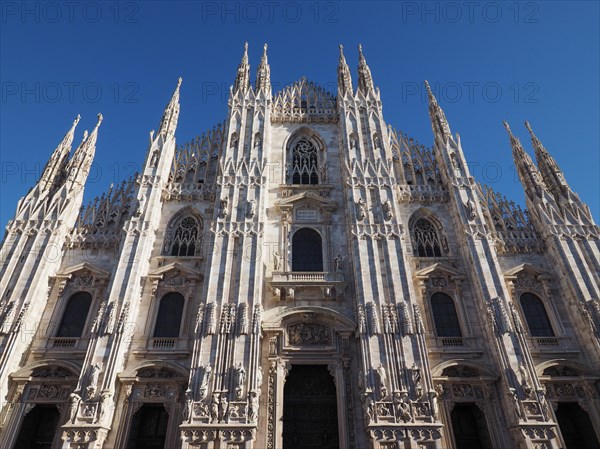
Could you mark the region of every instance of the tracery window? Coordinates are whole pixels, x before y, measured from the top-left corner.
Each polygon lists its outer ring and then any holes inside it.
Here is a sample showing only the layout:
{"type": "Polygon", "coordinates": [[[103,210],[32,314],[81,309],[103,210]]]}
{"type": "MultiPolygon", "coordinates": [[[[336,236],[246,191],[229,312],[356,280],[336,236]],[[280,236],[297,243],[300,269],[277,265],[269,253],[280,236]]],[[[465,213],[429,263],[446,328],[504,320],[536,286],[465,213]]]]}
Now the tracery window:
{"type": "Polygon", "coordinates": [[[550,321],[543,303],[540,298],[533,294],[525,291],[520,298],[520,303],[530,331],[530,335],[536,337],[551,337],[555,336],[550,321]]]}
{"type": "Polygon", "coordinates": [[[92,295],[88,292],[77,292],[70,297],[65,308],[56,336],[58,337],[75,338],[80,338],[82,335],[88,315],[92,300],[92,295]]]}
{"type": "Polygon", "coordinates": [[[160,337],[174,338],[179,337],[184,304],[184,298],[182,294],[174,292],[165,295],[161,298],[153,335],[155,338],[160,337]]]}
{"type": "Polygon", "coordinates": [[[198,220],[192,215],[186,215],[174,223],[168,228],[164,247],[165,253],[174,256],[195,256],[200,251],[200,225],[198,220]]]}
{"type": "Polygon", "coordinates": [[[432,222],[424,218],[419,218],[415,223],[413,227],[413,244],[416,248],[416,252],[419,257],[442,257],[442,252],[441,250],[442,246],[440,237],[435,227],[432,222]]]}
{"type": "Polygon", "coordinates": [[[315,185],[319,183],[317,149],[311,141],[305,138],[302,138],[296,142],[293,149],[292,158],[291,174],[292,184],[315,185]]]}
{"type": "Polygon", "coordinates": [[[320,234],[314,230],[309,228],[303,228],[294,233],[292,244],[292,271],[310,271],[323,272],[322,240],[320,234]]]}
{"type": "Polygon", "coordinates": [[[431,306],[437,337],[461,337],[462,335],[460,325],[453,299],[446,294],[437,292],[433,294],[431,298],[431,306]]]}

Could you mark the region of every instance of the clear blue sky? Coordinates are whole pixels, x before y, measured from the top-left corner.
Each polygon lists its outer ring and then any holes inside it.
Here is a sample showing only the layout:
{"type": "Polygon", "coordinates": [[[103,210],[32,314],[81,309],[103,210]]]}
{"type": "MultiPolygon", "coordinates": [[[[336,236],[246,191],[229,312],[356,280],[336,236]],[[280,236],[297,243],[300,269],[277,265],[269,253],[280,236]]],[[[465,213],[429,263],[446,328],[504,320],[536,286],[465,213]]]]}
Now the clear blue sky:
{"type": "Polygon", "coordinates": [[[591,208],[596,220],[600,220],[599,64],[599,3],[594,1],[574,2],[340,2],[101,2],[1,2],[0,67],[2,94],[0,109],[1,190],[0,223],[3,227],[13,215],[17,201],[34,184],[45,162],[78,113],[82,115],[76,139],[94,126],[98,111],[103,114],[95,162],[86,190],[86,202],[133,172],[144,160],[150,129],[156,129],[179,75],[183,77],[178,142],[182,144],[226,118],[228,86],[233,82],[245,40],[249,42],[252,77],[266,41],[275,91],[303,75],[335,91],[338,44],[343,43],[356,85],[357,45],[361,41],[376,84],[381,90],[385,120],[430,147],[432,138],[422,80],[428,79],[445,110],[453,131],[460,132],[464,150],[475,177],[522,204],[523,191],[514,174],[510,146],[501,121],[506,119],[531,153],[531,146],[523,122],[529,120],[537,134],[562,167],[571,186],[591,208]]]}

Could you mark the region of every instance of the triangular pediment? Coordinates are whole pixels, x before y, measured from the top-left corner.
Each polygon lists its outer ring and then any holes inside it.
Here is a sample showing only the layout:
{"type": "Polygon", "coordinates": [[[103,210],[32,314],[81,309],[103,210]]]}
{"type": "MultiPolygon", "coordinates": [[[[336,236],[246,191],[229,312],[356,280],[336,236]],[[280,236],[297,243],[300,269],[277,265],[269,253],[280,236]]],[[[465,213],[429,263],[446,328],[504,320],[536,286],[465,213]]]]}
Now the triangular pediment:
{"type": "Polygon", "coordinates": [[[505,272],[504,276],[508,278],[516,277],[522,275],[526,273],[532,274],[534,276],[548,276],[548,273],[532,265],[527,263],[523,263],[505,272]]]}
{"type": "Polygon", "coordinates": [[[446,264],[442,263],[435,263],[430,265],[415,272],[414,277],[418,279],[425,279],[431,277],[436,274],[442,274],[454,279],[461,279],[465,277],[465,274],[446,264]]]}
{"type": "Polygon", "coordinates": [[[87,262],[83,262],[64,269],[59,272],[56,276],[60,278],[69,278],[76,274],[84,272],[88,272],[98,279],[106,279],[110,277],[110,273],[109,272],[87,262]]]}
{"type": "Polygon", "coordinates": [[[275,205],[281,209],[289,209],[300,206],[305,205],[331,210],[335,209],[337,207],[337,203],[333,200],[318,195],[313,192],[305,191],[296,194],[284,199],[278,200],[275,205]]]}
{"type": "Polygon", "coordinates": [[[156,270],[151,271],[148,275],[149,278],[158,279],[162,279],[166,275],[173,273],[182,273],[191,279],[202,279],[202,273],[198,271],[188,267],[182,263],[176,262],[172,262],[156,269],[156,270]]]}

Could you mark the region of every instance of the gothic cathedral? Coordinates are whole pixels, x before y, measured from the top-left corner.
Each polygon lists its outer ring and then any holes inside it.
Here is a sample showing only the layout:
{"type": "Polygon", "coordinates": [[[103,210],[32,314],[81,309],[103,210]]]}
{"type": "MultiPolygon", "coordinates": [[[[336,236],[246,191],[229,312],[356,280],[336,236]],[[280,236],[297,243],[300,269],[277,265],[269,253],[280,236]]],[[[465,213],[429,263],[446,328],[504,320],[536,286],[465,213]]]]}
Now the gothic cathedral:
{"type": "Polygon", "coordinates": [[[535,163],[505,123],[516,168],[526,196],[526,210],[477,182],[471,175],[459,140],[426,82],[434,143],[429,149],[385,124],[379,92],[360,48],[357,89],[340,46],[337,96],[303,78],[273,95],[266,47],[251,86],[247,45],[229,96],[227,120],[192,141],[176,146],[181,78],[149,145],[142,171],[82,208],[84,187],[94,155],[101,120],[71,153],[78,118],[51,156],[36,185],[19,202],[0,248],[0,448],[10,449],[600,449],[600,228],[528,123],[535,163]]]}

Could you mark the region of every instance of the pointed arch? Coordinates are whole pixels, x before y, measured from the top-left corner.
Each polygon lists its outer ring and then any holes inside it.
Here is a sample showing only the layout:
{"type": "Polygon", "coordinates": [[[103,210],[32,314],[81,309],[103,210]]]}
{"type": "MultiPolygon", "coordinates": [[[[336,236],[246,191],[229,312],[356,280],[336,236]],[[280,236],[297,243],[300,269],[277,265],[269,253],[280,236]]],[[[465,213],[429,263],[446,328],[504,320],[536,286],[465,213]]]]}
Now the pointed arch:
{"type": "Polygon", "coordinates": [[[444,257],[448,252],[448,247],[446,239],[443,232],[443,227],[437,218],[429,211],[425,209],[421,209],[412,214],[409,220],[409,227],[410,229],[414,255],[420,257],[444,257]]]}
{"type": "Polygon", "coordinates": [[[199,213],[193,207],[186,207],[174,215],[167,226],[163,248],[163,254],[170,256],[179,256],[188,257],[200,255],[203,227],[203,221],[199,213]]]}
{"type": "Polygon", "coordinates": [[[325,157],[325,143],[318,133],[311,129],[306,127],[302,127],[290,135],[285,143],[287,158],[287,181],[289,184],[312,185],[316,185],[326,181],[324,167],[326,166],[325,157]]]}

